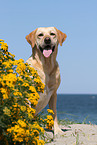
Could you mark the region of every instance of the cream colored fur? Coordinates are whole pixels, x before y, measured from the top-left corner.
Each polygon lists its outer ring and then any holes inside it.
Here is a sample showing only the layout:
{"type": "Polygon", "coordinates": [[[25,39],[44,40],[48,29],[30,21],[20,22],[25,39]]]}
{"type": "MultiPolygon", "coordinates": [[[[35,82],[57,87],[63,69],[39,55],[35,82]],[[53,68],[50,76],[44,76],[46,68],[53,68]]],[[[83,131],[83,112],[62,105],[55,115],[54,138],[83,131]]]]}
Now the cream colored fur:
{"type": "MultiPolygon", "coordinates": [[[[62,44],[66,38],[67,37],[65,33],[61,32],[61,31],[54,27],[40,27],[42,28],[38,28],[33,31],[28,35],[26,37],[27,40],[30,45],[31,45],[32,49],[32,53],[31,57],[27,60],[27,63],[31,66],[36,69],[42,81],[45,85],[45,88],[44,93],[40,93],[40,98],[37,106],[36,107],[36,114],[38,114],[49,102],[49,108],[53,110],[54,112],[54,133],[56,134],[60,132],[61,132],[61,130],[58,126],[57,119],[57,113],[56,109],[57,95],[56,93],[58,88],[60,84],[60,73],[58,64],[56,60],[57,53],[58,49],[58,44],[62,45],[62,44]],[[44,56],[44,54],[47,55],[47,54],[41,52],[44,51],[44,48],[49,47],[50,45],[50,47],[52,54],[49,55],[48,50],[46,50],[49,56],[47,57],[44,56]],[[50,43],[49,45],[47,44],[45,42],[45,38],[48,44],[49,42],[48,38],[49,40],[50,38],[50,43]],[[40,49],[41,47],[42,51],[40,49]],[[51,50],[54,49],[54,51],[51,50]]],[[[46,48],[48,49],[50,48],[46,48]]]]}

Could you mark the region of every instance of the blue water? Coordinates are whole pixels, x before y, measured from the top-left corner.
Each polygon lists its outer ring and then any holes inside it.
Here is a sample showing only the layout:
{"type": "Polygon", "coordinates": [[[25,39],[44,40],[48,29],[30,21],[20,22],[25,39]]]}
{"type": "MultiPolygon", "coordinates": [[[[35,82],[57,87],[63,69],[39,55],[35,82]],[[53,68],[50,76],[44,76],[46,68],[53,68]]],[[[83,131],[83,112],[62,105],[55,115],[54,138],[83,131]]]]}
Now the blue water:
{"type": "MultiPolygon", "coordinates": [[[[86,95],[78,94],[58,94],[57,97],[57,115],[59,120],[67,119],[67,117],[70,121],[74,121],[78,123],[82,123],[85,119],[85,123],[87,123],[91,122],[93,124],[97,124],[97,95],[87,94],[88,95],[84,94],[86,95]]],[[[45,107],[48,108],[48,107],[49,106],[45,107]]]]}

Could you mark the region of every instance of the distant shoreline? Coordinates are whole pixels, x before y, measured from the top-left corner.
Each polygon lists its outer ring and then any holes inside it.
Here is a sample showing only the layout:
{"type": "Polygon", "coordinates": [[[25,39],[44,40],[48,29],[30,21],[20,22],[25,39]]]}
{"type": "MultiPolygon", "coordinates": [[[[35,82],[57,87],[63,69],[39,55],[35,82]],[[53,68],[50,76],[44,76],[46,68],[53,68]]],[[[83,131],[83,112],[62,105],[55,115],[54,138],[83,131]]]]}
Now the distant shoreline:
{"type": "Polygon", "coordinates": [[[97,95],[97,94],[93,93],[94,94],[90,93],[57,93],[57,95],[97,95]]]}

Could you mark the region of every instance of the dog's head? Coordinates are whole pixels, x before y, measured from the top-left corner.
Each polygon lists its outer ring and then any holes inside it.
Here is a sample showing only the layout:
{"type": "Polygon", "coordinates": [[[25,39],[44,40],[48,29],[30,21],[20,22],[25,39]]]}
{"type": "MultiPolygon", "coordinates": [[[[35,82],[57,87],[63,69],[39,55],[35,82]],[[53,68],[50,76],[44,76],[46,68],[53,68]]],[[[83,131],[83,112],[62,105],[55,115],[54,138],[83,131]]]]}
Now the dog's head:
{"type": "Polygon", "coordinates": [[[26,40],[29,42],[33,49],[35,45],[36,45],[39,50],[40,48],[41,54],[42,52],[45,57],[49,57],[54,51],[57,47],[58,43],[62,46],[62,44],[65,40],[67,36],[65,36],[67,35],[56,28],[54,27],[41,27],[39,28],[38,28],[33,31],[28,35],[26,36],[26,40]]]}

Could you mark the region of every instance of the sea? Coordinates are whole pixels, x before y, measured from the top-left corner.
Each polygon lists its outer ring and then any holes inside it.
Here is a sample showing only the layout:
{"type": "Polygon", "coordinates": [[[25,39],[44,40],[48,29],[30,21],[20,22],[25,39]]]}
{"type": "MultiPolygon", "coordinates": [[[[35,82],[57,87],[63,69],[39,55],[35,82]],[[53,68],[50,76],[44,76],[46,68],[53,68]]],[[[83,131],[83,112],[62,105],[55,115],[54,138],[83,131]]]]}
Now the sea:
{"type": "MultiPolygon", "coordinates": [[[[75,123],[79,123],[96,124],[97,126],[97,94],[58,94],[57,97],[57,114],[58,120],[65,120],[74,121],[75,123]]],[[[48,105],[47,105],[45,109],[49,108],[48,107],[48,105]]]]}

